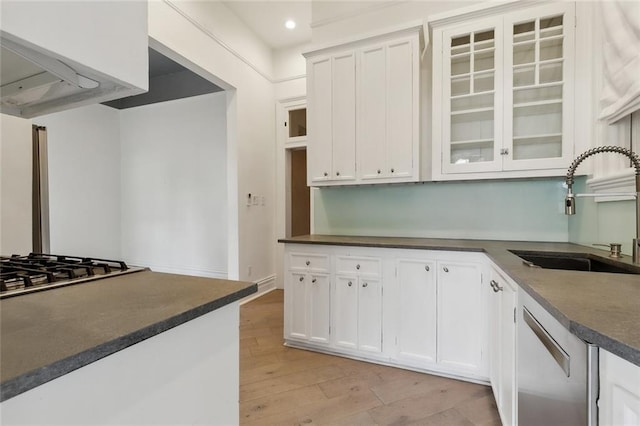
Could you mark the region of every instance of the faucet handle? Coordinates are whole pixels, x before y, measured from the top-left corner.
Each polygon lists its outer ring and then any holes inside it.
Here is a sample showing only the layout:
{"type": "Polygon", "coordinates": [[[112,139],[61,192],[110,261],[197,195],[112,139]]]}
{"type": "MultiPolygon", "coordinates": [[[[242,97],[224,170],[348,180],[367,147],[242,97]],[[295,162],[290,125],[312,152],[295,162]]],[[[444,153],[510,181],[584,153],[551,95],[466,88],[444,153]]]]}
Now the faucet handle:
{"type": "Polygon", "coordinates": [[[608,247],[610,251],[609,257],[614,258],[622,258],[621,249],[621,244],[619,243],[599,244],[597,243],[592,245],[597,246],[599,246],[608,247]]]}

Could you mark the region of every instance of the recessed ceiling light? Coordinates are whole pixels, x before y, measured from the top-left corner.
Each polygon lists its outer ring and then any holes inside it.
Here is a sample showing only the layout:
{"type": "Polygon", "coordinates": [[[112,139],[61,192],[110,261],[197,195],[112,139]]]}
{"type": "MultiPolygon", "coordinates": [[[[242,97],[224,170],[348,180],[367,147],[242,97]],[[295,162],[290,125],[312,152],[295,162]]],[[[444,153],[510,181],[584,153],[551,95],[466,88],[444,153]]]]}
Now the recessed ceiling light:
{"type": "Polygon", "coordinates": [[[296,25],[295,21],[291,20],[287,20],[285,23],[285,27],[290,30],[295,28],[296,26],[296,25]]]}

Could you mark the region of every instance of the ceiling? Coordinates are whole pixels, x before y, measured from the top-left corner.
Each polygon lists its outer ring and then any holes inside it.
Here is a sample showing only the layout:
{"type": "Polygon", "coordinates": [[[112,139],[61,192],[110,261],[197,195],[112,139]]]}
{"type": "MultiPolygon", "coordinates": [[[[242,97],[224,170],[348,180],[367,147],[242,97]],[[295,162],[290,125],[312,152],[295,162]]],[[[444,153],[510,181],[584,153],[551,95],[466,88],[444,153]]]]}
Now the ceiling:
{"type": "Polygon", "coordinates": [[[254,1],[236,0],[228,0],[224,2],[236,15],[243,22],[261,39],[273,49],[279,49],[311,42],[311,0],[297,0],[289,1],[267,0],[254,1]],[[297,25],[295,29],[289,31],[284,25],[288,19],[294,20],[297,25]]]}

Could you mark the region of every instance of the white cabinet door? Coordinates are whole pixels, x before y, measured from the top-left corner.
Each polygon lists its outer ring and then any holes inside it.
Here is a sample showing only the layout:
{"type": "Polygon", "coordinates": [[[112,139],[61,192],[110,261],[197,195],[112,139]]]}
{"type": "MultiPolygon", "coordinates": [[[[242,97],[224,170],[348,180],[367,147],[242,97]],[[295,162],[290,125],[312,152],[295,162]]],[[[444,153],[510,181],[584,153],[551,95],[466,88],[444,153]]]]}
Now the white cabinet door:
{"type": "Polygon", "coordinates": [[[358,71],[359,90],[358,99],[358,140],[359,175],[361,179],[379,179],[389,175],[386,165],[387,119],[387,89],[386,46],[382,44],[362,50],[359,54],[358,71]]]}
{"type": "Polygon", "coordinates": [[[331,301],[330,280],[328,275],[311,275],[311,281],[309,291],[309,340],[316,343],[328,344],[330,339],[330,305],[331,301]]]}
{"type": "Polygon", "coordinates": [[[333,57],[332,88],[332,135],[333,143],[332,148],[333,180],[346,181],[355,180],[356,149],[355,118],[356,112],[355,99],[356,95],[355,78],[355,53],[351,52],[333,57]]]}
{"type": "Polygon", "coordinates": [[[333,302],[333,323],[332,332],[335,346],[348,349],[357,349],[358,329],[358,281],[356,276],[336,276],[335,281],[335,288],[333,302]]]}
{"type": "Polygon", "coordinates": [[[629,362],[603,349],[599,349],[600,378],[599,424],[604,425],[640,425],[640,367],[629,362]]]}
{"type": "Polygon", "coordinates": [[[382,305],[381,282],[379,278],[363,277],[359,277],[358,284],[358,349],[361,351],[379,353],[382,349],[382,305]]]}
{"type": "Polygon", "coordinates": [[[387,72],[386,89],[387,96],[386,103],[387,111],[386,142],[387,172],[395,179],[417,177],[416,168],[418,163],[417,152],[419,110],[418,105],[419,94],[418,73],[418,61],[413,58],[417,54],[415,45],[418,41],[414,38],[406,38],[387,44],[387,59],[386,68],[387,72]]]}
{"type": "Polygon", "coordinates": [[[319,57],[307,60],[308,80],[307,103],[308,111],[308,148],[309,152],[308,159],[308,184],[329,180],[332,169],[332,100],[332,62],[331,57],[319,57]]]}
{"type": "Polygon", "coordinates": [[[308,301],[307,294],[307,277],[306,273],[289,272],[288,275],[286,291],[289,293],[287,298],[289,302],[287,307],[288,315],[287,321],[288,327],[287,337],[302,340],[308,340],[307,319],[307,305],[308,301]]]}
{"type": "Polygon", "coordinates": [[[491,272],[491,279],[489,283],[490,293],[489,305],[490,309],[489,317],[490,321],[490,377],[496,403],[503,425],[508,426],[514,424],[516,391],[515,378],[515,362],[516,352],[515,339],[516,329],[515,316],[517,300],[516,286],[506,279],[494,268],[491,272]]]}
{"type": "Polygon", "coordinates": [[[444,367],[481,374],[485,372],[483,360],[483,345],[485,337],[485,329],[484,306],[481,288],[481,269],[480,264],[439,261],[437,269],[438,314],[437,319],[437,359],[438,363],[444,367]]]}
{"type": "Polygon", "coordinates": [[[430,261],[414,259],[399,259],[396,264],[397,272],[398,317],[396,334],[397,338],[397,351],[396,356],[400,359],[414,364],[435,363],[436,359],[436,265],[435,261],[430,261]]]}

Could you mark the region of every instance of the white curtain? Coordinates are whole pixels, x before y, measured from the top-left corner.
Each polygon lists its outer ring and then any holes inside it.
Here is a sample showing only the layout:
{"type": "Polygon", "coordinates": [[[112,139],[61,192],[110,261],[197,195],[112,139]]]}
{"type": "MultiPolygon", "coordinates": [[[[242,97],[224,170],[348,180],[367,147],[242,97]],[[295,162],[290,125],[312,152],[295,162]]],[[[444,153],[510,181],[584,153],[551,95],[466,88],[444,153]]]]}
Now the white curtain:
{"type": "Polygon", "coordinates": [[[626,1],[616,0],[600,1],[603,21],[604,41],[604,85],[600,101],[601,107],[600,119],[605,120],[610,124],[615,122],[640,108],[640,1],[636,0],[626,1]]]}

